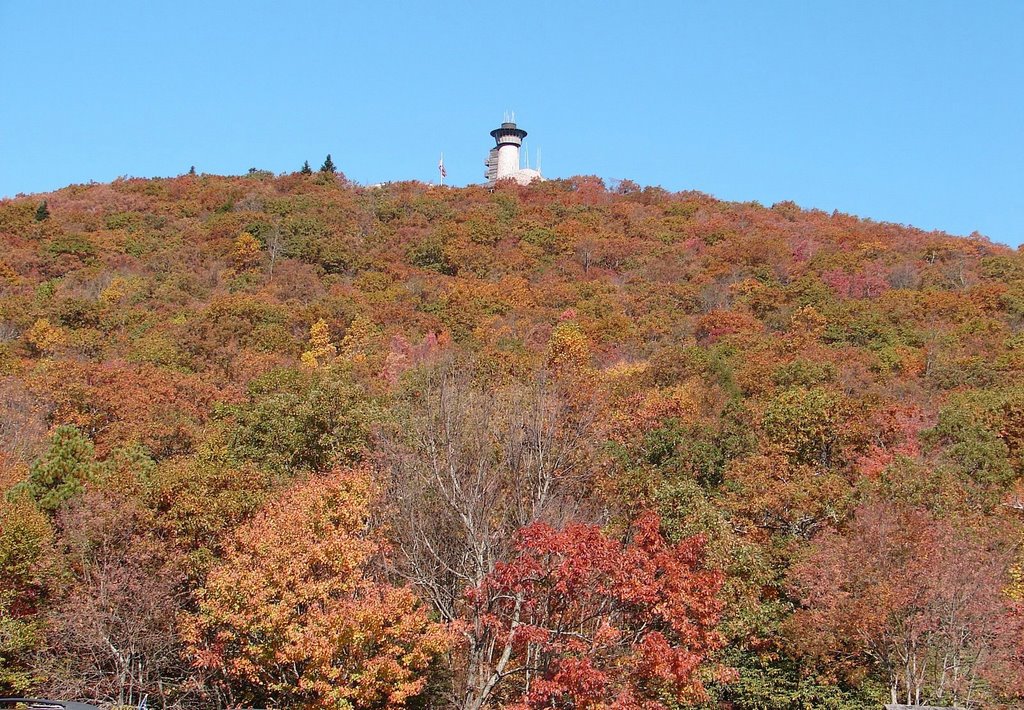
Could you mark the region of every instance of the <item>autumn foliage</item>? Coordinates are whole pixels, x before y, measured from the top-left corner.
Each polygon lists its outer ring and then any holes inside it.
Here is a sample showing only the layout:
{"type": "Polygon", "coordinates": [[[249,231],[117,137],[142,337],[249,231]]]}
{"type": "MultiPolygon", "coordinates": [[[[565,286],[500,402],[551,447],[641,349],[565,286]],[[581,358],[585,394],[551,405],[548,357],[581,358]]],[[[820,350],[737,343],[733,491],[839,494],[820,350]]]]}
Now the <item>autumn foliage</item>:
{"type": "Polygon", "coordinates": [[[791,569],[792,584],[801,598],[802,609],[791,619],[799,644],[806,652],[833,660],[835,673],[858,673],[861,669],[847,660],[866,656],[874,659],[887,671],[892,701],[918,705],[927,700],[962,705],[991,683],[1018,685],[1020,680],[1014,648],[1024,630],[1019,611],[1000,588],[1005,562],[990,555],[976,539],[923,511],[876,503],[858,509],[846,535],[827,532],[814,541],[810,556],[791,569]]]}
{"type": "Polygon", "coordinates": [[[703,540],[695,538],[669,546],[660,534],[658,516],[649,512],[637,519],[630,541],[624,543],[604,535],[597,526],[574,524],[559,531],[539,522],[520,531],[512,560],[500,564],[478,587],[469,591],[470,602],[479,609],[478,621],[494,648],[490,674],[494,682],[489,693],[509,699],[508,707],[534,708],[567,707],[662,708],[708,700],[703,681],[710,669],[707,657],[724,643],[716,627],[723,606],[717,596],[723,577],[703,566],[703,540]],[[500,682],[510,677],[519,681],[511,693],[500,682]]]}
{"type": "Polygon", "coordinates": [[[365,470],[339,471],[301,485],[272,503],[232,536],[221,564],[211,572],[198,592],[199,612],[187,619],[185,636],[193,651],[198,668],[212,672],[229,702],[252,704],[280,700],[292,707],[335,708],[346,701],[356,707],[398,708],[424,691],[429,668],[452,644],[446,628],[431,621],[411,590],[372,581],[370,570],[384,543],[367,530],[371,486],[365,470]]]}
{"type": "Polygon", "coordinates": [[[1024,587],[1024,255],[976,234],[962,237],[778,203],[772,207],[583,176],[531,184],[445,188],[412,182],[357,186],[329,160],[320,172],[114,180],[0,201],[0,693],[50,695],[116,706],[193,710],[197,708],[720,708],[724,710],[861,709],[892,701],[1006,710],[1024,701],[1021,620],[1024,587]]]}

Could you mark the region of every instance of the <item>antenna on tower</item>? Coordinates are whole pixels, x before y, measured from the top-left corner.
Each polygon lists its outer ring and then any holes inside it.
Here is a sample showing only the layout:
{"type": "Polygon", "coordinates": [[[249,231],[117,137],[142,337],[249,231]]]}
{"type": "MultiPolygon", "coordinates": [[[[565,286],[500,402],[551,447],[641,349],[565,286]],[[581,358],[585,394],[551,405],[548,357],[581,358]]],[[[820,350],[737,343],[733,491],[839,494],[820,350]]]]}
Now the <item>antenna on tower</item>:
{"type": "Polygon", "coordinates": [[[538,146],[536,154],[536,160],[537,172],[541,174],[541,148],[538,146]]]}
{"type": "Polygon", "coordinates": [[[529,161],[529,157],[528,144],[524,139],[523,144],[523,152],[525,153],[526,167],[528,170],[530,166],[529,161]]]}
{"type": "Polygon", "coordinates": [[[514,110],[512,111],[511,112],[511,122],[514,123],[515,123],[515,114],[514,110]]]}

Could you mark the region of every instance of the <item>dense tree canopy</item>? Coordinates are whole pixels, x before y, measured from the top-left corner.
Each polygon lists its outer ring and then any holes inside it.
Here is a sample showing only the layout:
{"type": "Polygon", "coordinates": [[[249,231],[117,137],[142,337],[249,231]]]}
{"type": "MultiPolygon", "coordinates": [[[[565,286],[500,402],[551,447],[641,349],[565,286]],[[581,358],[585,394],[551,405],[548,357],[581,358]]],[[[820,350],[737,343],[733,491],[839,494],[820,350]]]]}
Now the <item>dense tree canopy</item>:
{"type": "Polygon", "coordinates": [[[0,693],[49,693],[119,705],[177,708],[259,706],[308,708],[493,707],[656,708],[875,708],[884,700],[1012,709],[1024,699],[1024,552],[1024,255],[978,236],[957,237],[780,203],[769,207],[592,178],[452,189],[408,181],[366,188],[347,181],[328,156],[320,171],[130,179],[0,202],[0,693]]]}

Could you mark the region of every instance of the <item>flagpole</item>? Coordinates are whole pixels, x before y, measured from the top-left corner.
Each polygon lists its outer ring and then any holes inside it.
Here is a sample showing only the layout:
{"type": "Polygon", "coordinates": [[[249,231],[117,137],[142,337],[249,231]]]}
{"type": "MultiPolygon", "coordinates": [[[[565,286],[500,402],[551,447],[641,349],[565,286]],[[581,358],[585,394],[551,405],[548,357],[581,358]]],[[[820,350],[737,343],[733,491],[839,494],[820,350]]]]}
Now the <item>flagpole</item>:
{"type": "Polygon", "coordinates": [[[440,181],[440,186],[443,186],[445,174],[443,160],[443,152],[441,152],[440,157],[439,164],[438,169],[439,167],[440,181]]]}

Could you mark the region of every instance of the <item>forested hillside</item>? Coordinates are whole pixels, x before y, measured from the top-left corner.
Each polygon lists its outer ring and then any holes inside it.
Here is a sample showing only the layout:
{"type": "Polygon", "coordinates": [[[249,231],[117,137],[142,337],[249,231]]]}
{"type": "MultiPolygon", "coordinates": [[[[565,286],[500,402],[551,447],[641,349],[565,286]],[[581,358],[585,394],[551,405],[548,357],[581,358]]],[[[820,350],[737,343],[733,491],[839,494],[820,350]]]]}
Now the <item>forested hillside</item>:
{"type": "Polygon", "coordinates": [[[0,202],[0,626],[0,691],[165,708],[281,707],[286,708],[875,708],[888,699],[976,708],[1019,708],[1024,688],[1024,555],[1024,254],[990,243],[779,204],[770,207],[589,178],[454,189],[407,182],[361,188],[330,172],[276,176],[255,170],[244,177],[195,176],[85,185],[0,202]]]}

